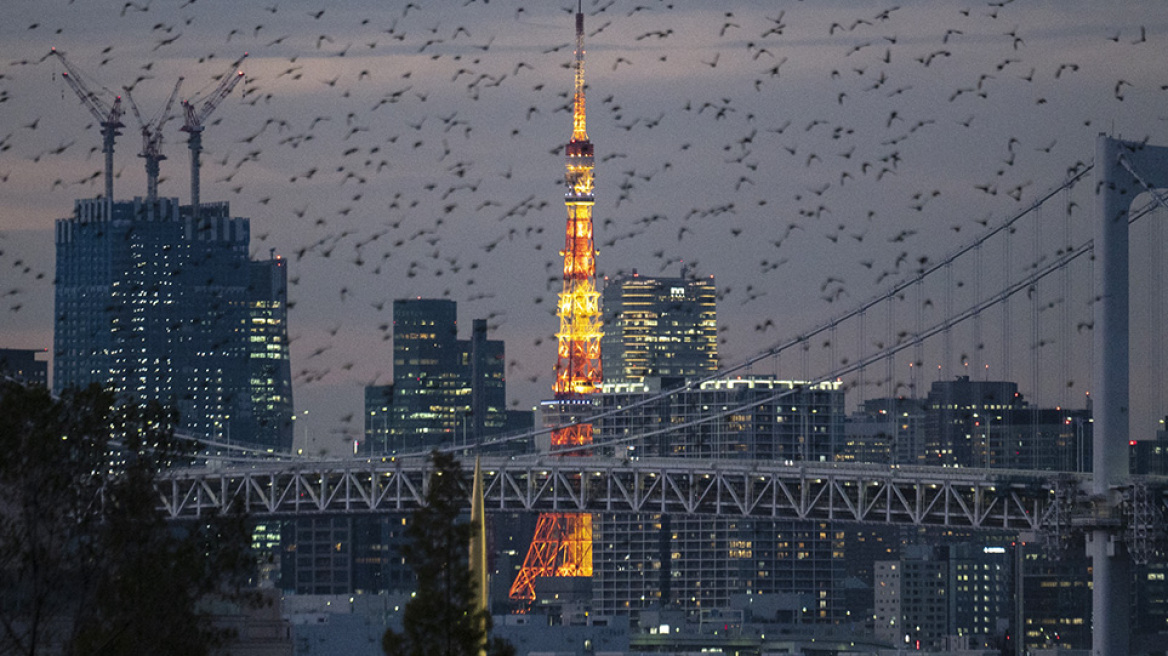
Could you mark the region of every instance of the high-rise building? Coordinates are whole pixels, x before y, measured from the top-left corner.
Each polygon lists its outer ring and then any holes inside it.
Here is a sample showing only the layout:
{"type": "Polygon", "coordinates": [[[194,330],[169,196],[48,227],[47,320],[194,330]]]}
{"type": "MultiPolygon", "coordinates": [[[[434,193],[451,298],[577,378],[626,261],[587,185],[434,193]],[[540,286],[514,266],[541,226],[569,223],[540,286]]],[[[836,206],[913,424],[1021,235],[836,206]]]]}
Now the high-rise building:
{"type": "Polygon", "coordinates": [[[457,308],[454,301],[438,299],[400,299],[393,302],[393,354],[394,400],[390,430],[390,452],[417,451],[425,452],[434,447],[453,443],[457,431],[469,412],[470,407],[463,353],[457,334],[457,308]]]}
{"type": "MultiPolygon", "coordinates": [[[[1162,428],[1157,430],[1154,439],[1130,440],[1129,445],[1129,468],[1131,473],[1137,475],[1145,475],[1168,476],[1168,430],[1162,428]]],[[[1168,426],[1168,418],[1165,418],[1161,426],[1168,426]]]]}
{"type": "Polygon", "coordinates": [[[504,343],[500,340],[488,340],[486,320],[474,320],[469,341],[458,339],[457,306],[454,301],[442,299],[400,299],[394,301],[394,361],[392,385],[370,386],[365,389],[365,451],[376,454],[424,452],[436,447],[472,443],[512,428],[530,428],[530,413],[510,413],[506,408],[504,343]]]}
{"type": "Polygon", "coordinates": [[[291,363],[287,330],[287,261],[270,253],[268,260],[251,261],[247,303],[249,378],[249,387],[256,434],[254,441],[274,450],[291,451],[293,424],[291,363]]]}
{"type": "Polygon", "coordinates": [[[388,591],[411,591],[416,584],[413,573],[398,549],[403,542],[408,519],[406,513],[379,516],[359,515],[344,517],[305,517],[283,522],[280,533],[279,550],[280,588],[294,594],[337,594],[374,593],[388,591]]]}
{"type": "Polygon", "coordinates": [[[38,355],[44,353],[44,349],[10,349],[0,348],[0,378],[6,377],[25,384],[32,385],[48,386],[48,362],[37,358],[38,355]]]}
{"type": "Polygon", "coordinates": [[[595,426],[605,442],[617,443],[620,453],[611,453],[612,447],[607,447],[609,455],[633,458],[642,457],[744,458],[765,461],[836,461],[843,446],[844,424],[844,391],[838,381],[810,384],[764,377],[710,379],[695,387],[662,396],[660,392],[678,380],[650,378],[642,383],[605,385],[599,404],[601,412],[595,426]]]}
{"type": "Polygon", "coordinates": [[[970,647],[1003,646],[1015,612],[1014,584],[1015,580],[1012,547],[995,544],[967,543],[948,546],[947,584],[949,601],[948,634],[968,641],[970,647]]]}
{"type": "Polygon", "coordinates": [[[390,454],[390,423],[392,419],[392,410],[394,398],[394,387],[392,383],[385,385],[372,385],[364,387],[364,417],[365,437],[363,445],[366,452],[373,454],[390,454]]]}
{"type": "Polygon", "coordinates": [[[889,644],[911,650],[939,650],[944,646],[947,626],[946,568],[944,562],[929,558],[907,558],[896,561],[877,561],[875,568],[875,615],[876,636],[889,644]]]}
{"type": "Polygon", "coordinates": [[[150,204],[139,198],[122,203],[90,198],[76,201],[73,216],[56,221],[57,252],[54,356],[54,389],[98,383],[139,402],[155,400],[174,407],[180,414],[180,429],[198,437],[276,451],[291,451],[292,396],[287,334],[286,263],[276,257],[262,262],[249,260],[249,220],[230,216],[228,203],[204,204],[200,220],[192,219],[190,208],[166,197],[150,204]]]}
{"type": "Polygon", "coordinates": [[[855,524],[842,526],[845,532],[844,549],[846,556],[844,563],[844,580],[839,586],[844,597],[845,614],[850,621],[863,625],[870,630],[874,628],[873,619],[875,611],[874,602],[875,562],[885,560],[894,560],[900,557],[903,541],[899,527],[882,524],[855,524]]]}
{"type": "Polygon", "coordinates": [[[677,278],[641,276],[636,272],[607,281],[602,296],[604,335],[601,340],[601,359],[605,383],[640,383],[647,377],[707,377],[718,370],[716,306],[716,286],[713,278],[691,278],[683,275],[677,278]]]}
{"type": "Polygon", "coordinates": [[[840,623],[847,619],[839,583],[844,579],[844,536],[842,527],[820,521],[770,520],[756,518],[604,513],[596,516],[594,523],[594,571],[592,585],[592,611],[598,615],[627,615],[635,617],[653,607],[680,611],[693,620],[731,607],[734,596],[743,594],[784,595],[805,599],[800,614],[790,620],[800,623],[840,623]]]}
{"type": "Polygon", "coordinates": [[[1014,611],[1013,576],[1010,549],[1002,546],[983,546],[972,542],[948,545],[908,547],[900,560],[882,560],[875,563],[874,591],[876,636],[887,643],[907,650],[982,649],[1003,646],[1014,611]]]}
{"type": "MultiPolygon", "coordinates": [[[[840,587],[845,578],[845,535],[842,526],[812,521],[778,521],[724,517],[687,517],[647,514],[599,514],[594,522],[592,609],[599,614],[638,613],[656,604],[698,617],[703,612],[728,608],[733,594],[745,592],[807,596],[799,621],[830,623],[846,621],[848,612],[840,587]]],[[[842,444],[845,394],[839,383],[805,384],[768,378],[716,379],[654,399],[671,382],[650,377],[641,383],[605,384],[595,428],[599,443],[616,442],[621,453],[607,453],[631,459],[662,456],[689,458],[736,458],[765,461],[832,461],[842,444]]]]}
{"type": "Polygon", "coordinates": [[[1059,552],[1046,553],[1040,546],[1028,547],[1023,549],[1022,562],[1021,602],[1023,609],[1020,636],[1023,647],[1026,651],[1044,649],[1089,650],[1091,646],[1091,606],[1092,602],[1090,560],[1082,554],[1081,547],[1059,552]]]}
{"type": "Polygon", "coordinates": [[[1026,406],[1014,382],[972,380],[967,376],[961,376],[952,381],[933,382],[925,404],[929,415],[923,464],[943,466],[983,467],[989,466],[988,437],[992,435],[993,425],[987,430],[974,430],[975,424],[992,422],[992,415],[999,415],[1004,411],[1026,406]]]}
{"type": "Polygon", "coordinates": [[[1030,405],[1018,390],[1016,383],[1001,381],[974,381],[965,375],[952,380],[934,382],[925,401],[927,419],[922,464],[943,466],[1068,471],[1088,471],[1091,463],[1091,419],[1089,410],[1045,409],[1030,405]]]}

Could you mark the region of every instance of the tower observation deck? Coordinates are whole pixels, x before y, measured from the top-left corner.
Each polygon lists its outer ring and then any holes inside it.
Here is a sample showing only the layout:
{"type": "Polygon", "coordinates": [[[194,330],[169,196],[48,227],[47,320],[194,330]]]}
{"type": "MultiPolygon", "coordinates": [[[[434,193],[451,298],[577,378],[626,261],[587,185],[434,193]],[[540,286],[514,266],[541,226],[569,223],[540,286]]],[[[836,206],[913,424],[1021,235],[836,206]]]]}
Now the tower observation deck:
{"type": "MultiPolygon", "coordinates": [[[[593,443],[593,426],[585,421],[591,404],[587,397],[599,390],[602,382],[600,349],[601,327],[600,295],[596,288],[595,247],[592,222],[594,150],[586,131],[584,56],[584,16],[579,4],[575,19],[576,37],[572,137],[566,146],[565,203],[567,210],[566,240],[563,251],[563,287],[558,299],[557,362],[553,387],[554,399],[543,404],[545,420],[554,428],[550,442],[551,452],[564,451],[564,455],[587,455],[587,450],[579,448],[593,443]]],[[[544,513],[539,516],[533,540],[521,569],[510,590],[512,600],[530,602],[536,599],[535,580],[541,577],[587,577],[592,575],[592,515],[579,513],[544,513]]]]}

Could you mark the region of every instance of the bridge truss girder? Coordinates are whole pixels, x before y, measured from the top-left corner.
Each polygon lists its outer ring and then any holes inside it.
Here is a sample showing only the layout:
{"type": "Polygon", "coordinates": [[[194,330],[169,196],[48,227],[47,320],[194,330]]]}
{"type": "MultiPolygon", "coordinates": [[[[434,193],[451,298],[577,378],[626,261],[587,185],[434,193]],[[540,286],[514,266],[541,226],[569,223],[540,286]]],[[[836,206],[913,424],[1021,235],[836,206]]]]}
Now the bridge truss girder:
{"type": "MultiPolygon", "coordinates": [[[[1090,475],[1054,475],[1042,472],[849,465],[775,465],[726,461],[692,463],[638,461],[630,463],[601,458],[586,457],[535,461],[483,458],[482,468],[486,510],[496,512],[584,513],[618,512],[722,515],[768,519],[796,519],[1032,531],[1074,531],[1074,521],[1067,521],[1068,514],[1082,516],[1066,503],[1089,485],[1090,475]]],[[[193,518],[242,510],[255,517],[333,514],[407,512],[421,505],[426,489],[429,465],[425,459],[387,463],[343,463],[302,466],[174,470],[158,481],[159,505],[171,519],[193,518]]],[[[1142,481],[1141,499],[1151,499],[1158,515],[1165,509],[1165,485],[1142,481]]]]}

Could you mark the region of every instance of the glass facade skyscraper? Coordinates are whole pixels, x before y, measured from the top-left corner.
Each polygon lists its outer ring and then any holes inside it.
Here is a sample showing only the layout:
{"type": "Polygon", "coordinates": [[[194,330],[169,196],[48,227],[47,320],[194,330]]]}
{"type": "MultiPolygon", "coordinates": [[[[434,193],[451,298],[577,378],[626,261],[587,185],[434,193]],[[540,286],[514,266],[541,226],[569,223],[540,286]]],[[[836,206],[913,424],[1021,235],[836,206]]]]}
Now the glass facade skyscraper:
{"type": "MultiPolygon", "coordinates": [[[[474,320],[470,340],[458,340],[457,306],[454,301],[442,299],[400,299],[394,301],[394,347],[393,385],[366,387],[365,406],[367,448],[376,453],[424,452],[436,447],[473,442],[485,436],[502,432],[508,426],[509,416],[505,403],[505,378],[504,343],[499,340],[488,340],[486,320],[474,320]]],[[[518,426],[530,426],[529,422],[519,421],[518,426]]]]}
{"type": "Polygon", "coordinates": [[[279,258],[253,262],[249,257],[250,226],[248,219],[232,217],[227,203],[203,203],[200,220],[191,218],[190,208],[166,197],[151,204],[138,197],[132,201],[109,202],[104,199],[77,199],[73,216],[56,221],[56,269],[54,389],[97,383],[138,402],[157,400],[180,411],[180,429],[197,437],[276,451],[291,451],[292,394],[287,334],[286,262],[279,258]]]}
{"type": "Polygon", "coordinates": [[[702,377],[711,375],[718,370],[716,307],[716,286],[713,278],[693,278],[685,276],[674,278],[642,276],[635,273],[607,281],[602,295],[603,336],[601,342],[602,369],[605,383],[639,383],[650,377],[702,377]]]}

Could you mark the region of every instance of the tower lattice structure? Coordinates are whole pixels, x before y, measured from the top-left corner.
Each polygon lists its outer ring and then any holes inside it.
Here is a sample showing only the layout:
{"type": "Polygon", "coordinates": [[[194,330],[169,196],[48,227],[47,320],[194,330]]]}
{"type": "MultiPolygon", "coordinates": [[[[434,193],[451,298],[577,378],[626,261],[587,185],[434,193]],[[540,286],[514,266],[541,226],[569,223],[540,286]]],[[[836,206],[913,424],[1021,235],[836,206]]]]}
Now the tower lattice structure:
{"type": "MultiPolygon", "coordinates": [[[[563,455],[585,455],[593,437],[592,424],[579,420],[580,413],[590,407],[588,396],[599,391],[602,380],[600,345],[602,334],[601,326],[600,295],[596,288],[595,247],[592,222],[594,150],[586,132],[584,59],[584,16],[579,7],[576,16],[575,83],[572,136],[566,147],[566,195],[567,221],[563,271],[563,289],[559,296],[557,313],[560,319],[557,341],[558,356],[553,387],[555,401],[550,404],[557,424],[563,424],[551,433],[551,451],[564,451],[563,455]]],[[[592,575],[592,515],[573,513],[546,513],[539,516],[534,537],[522,567],[510,590],[512,600],[531,602],[536,598],[535,581],[541,577],[583,577],[592,575]]]]}

